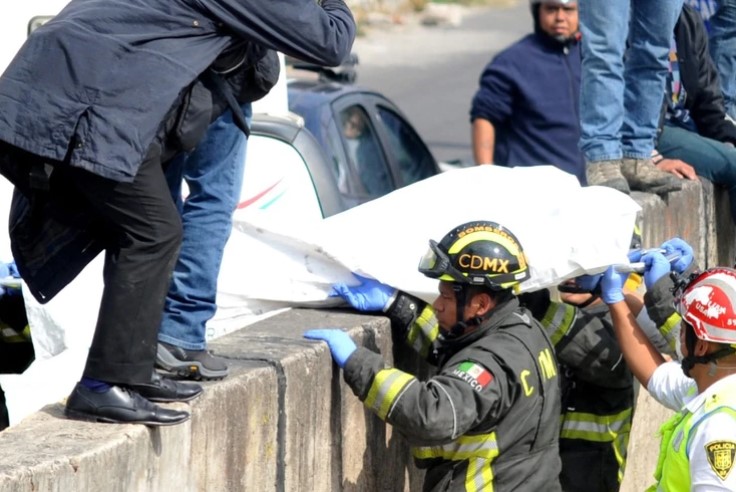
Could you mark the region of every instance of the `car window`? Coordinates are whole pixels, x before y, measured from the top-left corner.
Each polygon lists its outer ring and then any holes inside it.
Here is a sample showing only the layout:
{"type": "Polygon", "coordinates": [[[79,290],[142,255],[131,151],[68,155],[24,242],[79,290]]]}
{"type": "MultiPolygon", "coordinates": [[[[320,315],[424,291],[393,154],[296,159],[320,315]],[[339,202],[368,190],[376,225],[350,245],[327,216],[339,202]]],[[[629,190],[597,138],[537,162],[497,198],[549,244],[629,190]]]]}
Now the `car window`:
{"type": "Polygon", "coordinates": [[[393,111],[383,106],[378,106],[378,113],[383,122],[389,136],[388,151],[392,154],[392,158],[398,163],[398,169],[403,185],[408,185],[434,175],[437,171],[435,161],[433,157],[412,127],[400,116],[393,111]]]}
{"type": "Polygon", "coordinates": [[[352,169],[357,175],[365,193],[372,198],[383,196],[393,190],[393,186],[388,167],[382,151],[374,128],[364,108],[359,105],[351,105],[340,111],[339,120],[342,128],[344,144],[352,169]]]}

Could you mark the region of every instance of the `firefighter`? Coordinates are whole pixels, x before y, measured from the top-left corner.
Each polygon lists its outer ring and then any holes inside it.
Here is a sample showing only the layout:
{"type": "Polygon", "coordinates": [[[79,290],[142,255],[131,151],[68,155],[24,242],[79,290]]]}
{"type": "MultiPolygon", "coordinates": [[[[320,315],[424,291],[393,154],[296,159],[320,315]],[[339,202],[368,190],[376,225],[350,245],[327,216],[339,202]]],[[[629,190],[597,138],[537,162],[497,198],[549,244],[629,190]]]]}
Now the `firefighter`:
{"type": "Polygon", "coordinates": [[[417,467],[426,469],[424,491],[497,491],[534,490],[559,491],[560,460],[558,450],[560,403],[560,387],[554,350],[543,328],[519,302],[515,294],[520,283],[529,278],[529,269],[521,244],[510,231],[493,222],[477,221],[464,224],[449,232],[439,243],[433,241],[419,266],[420,273],[439,280],[439,295],[432,305],[371,279],[363,278],[360,286],[334,285],[335,292],[360,311],[385,311],[391,319],[393,330],[437,368],[434,376],[425,381],[395,368],[387,368],[381,355],[357,346],[346,333],[337,329],[310,330],[304,334],[307,338],[327,341],[334,360],[344,371],[345,381],[367,407],[408,438],[417,467]]]}
{"type": "Polygon", "coordinates": [[[624,470],[634,404],[633,376],[622,359],[607,307],[595,293],[595,284],[567,282],[559,287],[562,302],[551,301],[549,291],[545,289],[533,293],[521,295],[522,303],[528,307],[546,330],[555,347],[562,387],[560,454],[562,465],[560,480],[564,492],[609,492],[619,490],[624,470]]]}
{"type": "Polygon", "coordinates": [[[647,307],[674,303],[680,322],[678,351],[681,361],[666,361],[643,334],[622,295],[623,276],[612,267],[607,270],[602,280],[602,297],[609,306],[618,340],[627,363],[635,376],[658,402],[677,412],[660,430],[662,442],[655,478],[658,483],[649,490],[673,491],[686,490],[736,490],[736,473],[733,468],[736,451],[736,269],[717,267],[700,272],[685,273],[692,268],[692,248],[680,239],[670,243],[682,256],[671,264],[661,252],[653,251],[641,257],[646,267],[644,277],[648,291],[645,297],[647,307]],[[674,291],[662,287],[674,283],[674,291]],[[676,273],[671,280],[671,270],[676,273]]]}
{"type": "MultiPolygon", "coordinates": [[[[600,298],[600,275],[584,275],[565,282],[558,286],[560,302],[552,301],[548,288],[522,294],[520,300],[542,324],[554,344],[562,383],[562,404],[560,446],[562,466],[560,481],[564,492],[605,492],[618,491],[623,477],[635,402],[634,383],[633,376],[622,358],[607,305],[600,298]]],[[[643,277],[632,272],[625,285],[626,300],[642,325],[651,329],[648,335],[656,340],[659,346],[666,346],[656,328],[648,318],[639,289],[643,277]]],[[[635,255],[641,248],[642,239],[640,229],[637,225],[631,240],[630,253],[635,255]]]]}

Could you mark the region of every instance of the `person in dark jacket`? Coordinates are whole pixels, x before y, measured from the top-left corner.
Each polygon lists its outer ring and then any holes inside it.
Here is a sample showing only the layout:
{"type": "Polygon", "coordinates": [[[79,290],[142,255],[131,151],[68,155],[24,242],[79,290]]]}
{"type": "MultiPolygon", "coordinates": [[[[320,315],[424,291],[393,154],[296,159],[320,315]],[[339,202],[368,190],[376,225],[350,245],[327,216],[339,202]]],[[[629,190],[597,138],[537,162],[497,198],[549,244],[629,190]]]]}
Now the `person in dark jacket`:
{"type": "Polygon", "coordinates": [[[65,403],[68,417],[110,422],[132,422],[160,425],[176,424],[189,418],[188,412],[159,407],[150,401],[184,401],[201,393],[201,387],[152,378],[158,328],[182,234],[181,222],[164,177],[161,164],[180,152],[194,149],[209,125],[227,106],[239,113],[230,82],[239,80],[247,103],[250,75],[272,49],[318,64],[337,65],[349,54],[355,34],[354,18],[343,0],[280,0],[262,3],[251,0],[216,0],[171,2],[163,0],[72,0],[57,16],[31,34],[0,78],[0,172],[15,185],[10,222],[13,255],[30,292],[42,303],[50,299],[82,270],[100,251],[105,250],[104,289],[95,332],[83,376],[65,403]],[[207,69],[245,43],[258,48],[226,81],[207,69]]]}
{"type": "MultiPolygon", "coordinates": [[[[670,70],[667,80],[667,95],[663,108],[663,125],[661,125],[656,148],[661,156],[654,156],[655,164],[662,158],[680,160],[690,165],[698,175],[725,187],[729,193],[732,219],[736,221],[736,127],[732,120],[726,118],[726,112],[717,70],[708,53],[708,38],[702,19],[692,7],[685,5],[675,28],[672,51],[670,55],[670,70]]],[[[681,177],[695,177],[681,174],[681,177]]]]}
{"type": "Polygon", "coordinates": [[[520,166],[553,165],[576,176],[581,184],[586,185],[583,154],[578,147],[580,136],[579,109],[580,79],[580,53],[578,25],[577,1],[542,0],[532,2],[532,14],[534,21],[534,31],[498,54],[485,68],[480,78],[478,89],[473,98],[470,113],[472,128],[473,153],[476,164],[497,164],[511,167],[520,166]]]}
{"type": "Polygon", "coordinates": [[[513,292],[529,275],[528,264],[519,242],[511,232],[493,222],[479,221],[464,224],[451,231],[438,243],[430,240],[430,248],[418,268],[426,276],[440,280],[438,297],[432,305],[371,279],[364,278],[360,286],[334,285],[336,293],[360,311],[387,311],[396,336],[403,339],[438,369],[426,382],[396,368],[387,368],[381,355],[357,346],[346,333],[337,329],[309,330],[304,337],[327,342],[334,360],[344,371],[344,379],[364,404],[408,439],[417,466],[426,470],[423,491],[461,492],[536,490],[559,491],[560,461],[558,451],[560,387],[553,347],[543,328],[519,302],[513,292]]]}

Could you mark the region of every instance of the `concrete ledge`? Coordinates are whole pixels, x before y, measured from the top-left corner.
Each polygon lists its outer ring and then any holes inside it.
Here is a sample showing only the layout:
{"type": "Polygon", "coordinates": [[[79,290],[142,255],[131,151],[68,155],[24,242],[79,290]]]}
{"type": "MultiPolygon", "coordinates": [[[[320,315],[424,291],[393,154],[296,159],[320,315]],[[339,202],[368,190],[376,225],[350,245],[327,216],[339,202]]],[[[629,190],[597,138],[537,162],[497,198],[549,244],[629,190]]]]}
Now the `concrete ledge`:
{"type": "Polygon", "coordinates": [[[329,326],[347,327],[356,341],[384,354],[388,363],[393,363],[391,336],[388,319],[335,311],[292,310],[212,342],[212,348],[230,360],[231,375],[224,381],[205,383],[206,393],[189,405],[193,419],[182,425],[152,429],[141,425],[108,425],[65,420],[61,403],[50,406],[0,434],[0,491],[181,491],[332,491],[419,490],[421,476],[410,464],[410,453],[406,443],[364,408],[343,382],[325,344],[303,340],[302,333],[309,328],[329,326]]]}
{"type": "MultiPolygon", "coordinates": [[[[207,383],[205,394],[190,404],[193,419],[182,425],[156,429],[138,425],[108,425],[71,421],[63,417],[61,403],[50,406],[0,434],[0,492],[87,491],[234,491],[318,492],[337,491],[421,491],[422,473],[411,464],[410,451],[404,439],[366,410],[345,384],[331,360],[326,344],[304,340],[301,333],[310,328],[331,326],[346,328],[357,342],[383,354],[388,363],[421,376],[429,371],[408,348],[393,344],[388,319],[336,310],[294,309],[214,341],[210,347],[230,360],[231,375],[223,381],[207,383]]],[[[700,265],[732,264],[736,248],[726,193],[706,183],[686,183],[682,191],[663,198],[641,193],[632,194],[644,211],[644,240],[649,247],[678,234],[696,246],[700,265]]],[[[651,484],[658,451],[657,429],[669,414],[641,390],[629,446],[629,465],[621,491],[639,491],[651,484]]]]}

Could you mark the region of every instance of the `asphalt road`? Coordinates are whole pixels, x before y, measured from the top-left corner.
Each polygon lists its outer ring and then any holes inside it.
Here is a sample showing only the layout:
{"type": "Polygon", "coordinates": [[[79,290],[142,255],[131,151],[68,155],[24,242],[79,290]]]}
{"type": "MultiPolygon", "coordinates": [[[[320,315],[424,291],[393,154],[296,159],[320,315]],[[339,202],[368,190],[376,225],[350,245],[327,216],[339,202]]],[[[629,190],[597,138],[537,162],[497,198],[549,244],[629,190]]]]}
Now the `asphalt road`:
{"type": "Polygon", "coordinates": [[[353,47],[359,58],[357,83],[381,91],[394,101],[409,118],[438,160],[445,161],[458,159],[467,162],[472,162],[469,115],[470,102],[475,91],[481,71],[494,54],[530,31],[532,27],[527,0],[517,0],[512,5],[505,7],[486,7],[464,8],[462,20],[458,26],[423,26],[416,22],[369,29],[368,34],[357,39],[353,47]]]}

